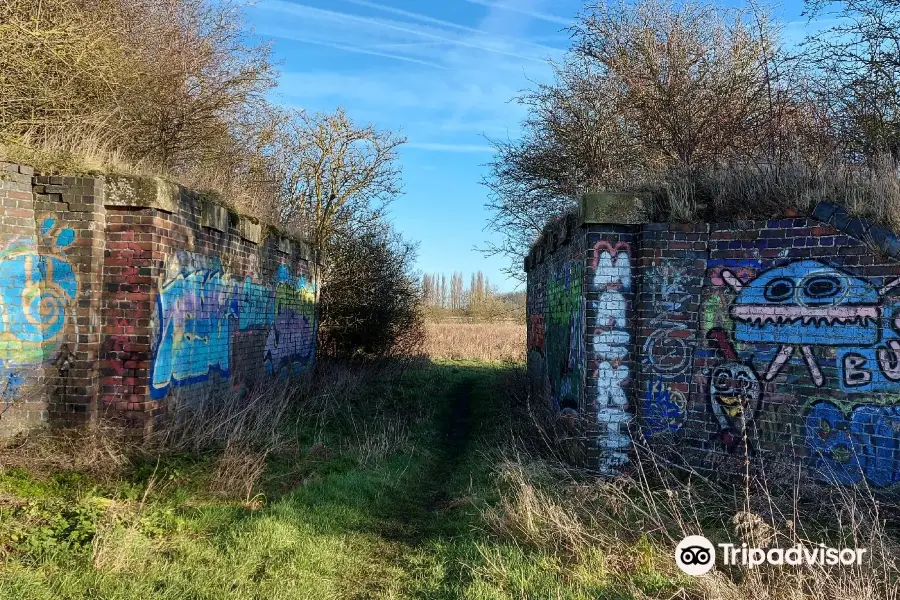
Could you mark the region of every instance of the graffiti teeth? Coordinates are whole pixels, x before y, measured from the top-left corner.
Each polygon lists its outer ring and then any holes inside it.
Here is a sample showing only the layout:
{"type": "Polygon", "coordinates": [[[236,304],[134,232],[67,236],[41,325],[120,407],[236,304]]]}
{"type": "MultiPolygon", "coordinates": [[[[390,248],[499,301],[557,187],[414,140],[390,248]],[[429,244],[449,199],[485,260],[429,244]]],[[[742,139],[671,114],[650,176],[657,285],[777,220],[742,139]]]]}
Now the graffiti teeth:
{"type": "Polygon", "coordinates": [[[874,326],[879,318],[879,308],[875,306],[843,306],[821,307],[754,305],[739,305],[732,308],[732,316],[739,321],[761,327],[768,325],[786,325],[797,324],[817,326],[856,325],[863,327],[874,326]]]}

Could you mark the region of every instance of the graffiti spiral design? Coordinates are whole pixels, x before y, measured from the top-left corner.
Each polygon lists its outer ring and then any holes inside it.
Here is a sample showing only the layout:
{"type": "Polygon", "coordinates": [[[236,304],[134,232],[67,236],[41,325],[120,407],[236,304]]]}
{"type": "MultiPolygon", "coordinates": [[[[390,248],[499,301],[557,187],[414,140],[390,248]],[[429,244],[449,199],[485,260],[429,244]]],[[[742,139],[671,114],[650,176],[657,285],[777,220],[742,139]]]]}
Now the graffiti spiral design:
{"type": "Polygon", "coordinates": [[[62,331],[65,320],[65,313],[69,300],[64,290],[55,284],[40,286],[34,285],[24,289],[22,303],[24,316],[29,323],[42,331],[44,341],[51,341],[62,331]]]}
{"type": "Polygon", "coordinates": [[[672,378],[685,371],[690,361],[690,349],[684,339],[673,337],[670,330],[657,330],[650,335],[644,344],[643,351],[646,358],[653,367],[654,373],[664,378],[672,378]]]}

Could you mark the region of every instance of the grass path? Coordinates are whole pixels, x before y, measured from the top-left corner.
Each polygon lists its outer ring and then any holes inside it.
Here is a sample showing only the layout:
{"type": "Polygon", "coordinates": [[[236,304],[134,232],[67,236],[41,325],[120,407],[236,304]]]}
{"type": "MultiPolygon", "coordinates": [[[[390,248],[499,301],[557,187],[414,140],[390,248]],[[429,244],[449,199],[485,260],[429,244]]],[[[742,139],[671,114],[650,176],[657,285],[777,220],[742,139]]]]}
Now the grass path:
{"type": "MultiPolygon", "coordinates": [[[[479,560],[478,508],[491,494],[489,466],[480,454],[502,416],[502,408],[492,401],[490,391],[499,371],[494,367],[470,364],[446,364],[409,372],[402,386],[390,392],[396,409],[416,412],[406,442],[389,455],[362,465],[350,452],[331,452],[324,456],[283,456],[272,459],[262,486],[268,503],[257,511],[243,503],[215,499],[202,491],[211,466],[204,457],[174,457],[153,468],[154,477],[164,481],[136,517],[104,526],[109,512],[90,507],[134,504],[148,479],[147,466],[136,468],[120,481],[103,483],[74,472],[38,476],[20,469],[3,469],[0,473],[0,545],[5,555],[0,571],[0,598],[281,598],[470,597],[471,565],[479,560]],[[54,521],[63,521],[60,531],[52,531],[54,521]],[[84,540],[72,541],[80,527],[84,540]]],[[[350,432],[337,426],[335,431],[325,431],[326,447],[340,447],[350,432]]],[[[299,446],[309,444],[311,432],[297,432],[299,446]]]]}

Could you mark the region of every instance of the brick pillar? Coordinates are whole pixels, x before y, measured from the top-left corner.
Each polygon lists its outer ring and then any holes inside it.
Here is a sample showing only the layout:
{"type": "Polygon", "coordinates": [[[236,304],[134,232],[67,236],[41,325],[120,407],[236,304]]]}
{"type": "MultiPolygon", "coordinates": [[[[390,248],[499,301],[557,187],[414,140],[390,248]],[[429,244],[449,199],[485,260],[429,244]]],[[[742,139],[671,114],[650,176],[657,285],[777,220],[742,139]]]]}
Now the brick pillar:
{"type": "Polygon", "coordinates": [[[102,257],[105,245],[104,183],[102,179],[82,177],[35,176],[33,184],[37,244],[45,267],[42,307],[45,354],[44,366],[51,424],[62,427],[77,426],[95,422],[97,416],[98,358],[101,344],[100,313],[102,293],[102,257]]]}
{"type": "Polygon", "coordinates": [[[20,165],[0,163],[0,301],[0,398],[0,437],[7,437],[45,422],[47,418],[47,401],[44,386],[42,335],[39,329],[29,326],[22,297],[31,280],[30,271],[41,263],[34,243],[35,219],[32,189],[32,168],[20,165]]]}
{"type": "Polygon", "coordinates": [[[585,350],[587,361],[584,386],[586,407],[593,410],[595,427],[589,432],[589,459],[603,475],[618,475],[631,462],[632,426],[635,409],[635,382],[638,371],[637,331],[635,313],[635,292],[639,287],[637,264],[640,225],[648,221],[643,197],[626,194],[602,193],[585,195],[581,203],[581,219],[586,232],[585,263],[585,350]]]}
{"type": "Polygon", "coordinates": [[[588,360],[586,396],[596,415],[596,427],[588,439],[595,439],[598,470],[603,475],[616,475],[629,461],[629,454],[632,444],[629,430],[634,410],[632,382],[636,373],[635,363],[634,292],[635,287],[633,263],[635,235],[630,227],[605,225],[589,228],[587,236],[585,296],[586,312],[586,353],[588,360]]]}
{"type": "Polygon", "coordinates": [[[107,241],[104,259],[104,292],[102,319],[104,338],[100,360],[101,378],[100,401],[103,417],[129,428],[137,438],[152,431],[159,403],[151,398],[149,389],[151,356],[151,338],[155,333],[152,320],[155,305],[156,279],[159,272],[161,248],[169,244],[171,232],[167,223],[160,215],[175,212],[180,196],[179,187],[162,180],[112,176],[107,178],[106,208],[108,212],[107,241]]]}

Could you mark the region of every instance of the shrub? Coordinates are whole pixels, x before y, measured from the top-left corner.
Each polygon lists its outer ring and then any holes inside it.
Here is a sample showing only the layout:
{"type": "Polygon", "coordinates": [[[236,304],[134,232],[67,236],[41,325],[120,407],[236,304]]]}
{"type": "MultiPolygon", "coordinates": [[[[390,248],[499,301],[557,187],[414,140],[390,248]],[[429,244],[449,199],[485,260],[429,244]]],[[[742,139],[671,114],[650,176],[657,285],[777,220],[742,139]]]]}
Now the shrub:
{"type": "Polygon", "coordinates": [[[324,273],[320,301],[320,348],[324,354],[341,358],[402,356],[419,354],[424,338],[424,321],[421,309],[421,291],[413,267],[416,256],[416,246],[393,231],[388,224],[377,222],[335,235],[328,250],[328,270],[324,273]]]}
{"type": "Polygon", "coordinates": [[[268,45],[254,41],[245,25],[240,0],[6,0],[0,3],[0,156],[33,164],[44,171],[121,171],[165,175],[194,188],[214,187],[225,192],[247,212],[272,215],[275,188],[264,165],[279,112],[266,101],[266,94],[276,83],[268,45]]]}

